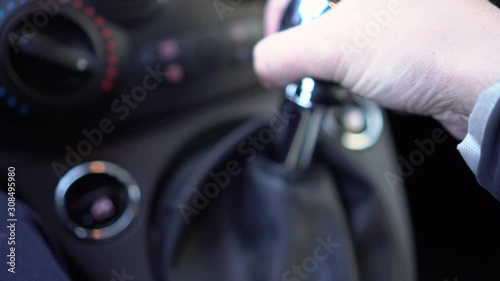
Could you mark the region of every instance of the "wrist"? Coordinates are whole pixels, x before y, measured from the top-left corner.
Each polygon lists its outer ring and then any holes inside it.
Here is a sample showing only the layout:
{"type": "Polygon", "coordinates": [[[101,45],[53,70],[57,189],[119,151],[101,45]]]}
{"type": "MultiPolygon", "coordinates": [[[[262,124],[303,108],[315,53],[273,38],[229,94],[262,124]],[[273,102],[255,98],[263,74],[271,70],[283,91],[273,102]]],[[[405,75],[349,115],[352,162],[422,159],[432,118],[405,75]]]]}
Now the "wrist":
{"type": "Polygon", "coordinates": [[[457,139],[462,140],[465,136],[468,128],[470,116],[481,94],[500,80],[500,28],[500,9],[486,1],[473,1],[456,11],[457,17],[463,19],[465,15],[474,20],[468,21],[461,20],[454,23],[439,39],[441,47],[439,54],[436,58],[438,74],[443,84],[440,93],[441,106],[436,106],[433,116],[443,124],[457,139]]]}
{"type": "Polygon", "coordinates": [[[477,16],[479,23],[474,23],[475,28],[470,31],[477,34],[472,38],[473,48],[469,54],[462,58],[466,72],[470,75],[468,91],[465,95],[457,110],[464,115],[469,117],[480,95],[495,84],[500,81],[500,28],[500,9],[492,4],[488,1],[484,1],[485,5],[480,7],[481,13],[477,16]]]}

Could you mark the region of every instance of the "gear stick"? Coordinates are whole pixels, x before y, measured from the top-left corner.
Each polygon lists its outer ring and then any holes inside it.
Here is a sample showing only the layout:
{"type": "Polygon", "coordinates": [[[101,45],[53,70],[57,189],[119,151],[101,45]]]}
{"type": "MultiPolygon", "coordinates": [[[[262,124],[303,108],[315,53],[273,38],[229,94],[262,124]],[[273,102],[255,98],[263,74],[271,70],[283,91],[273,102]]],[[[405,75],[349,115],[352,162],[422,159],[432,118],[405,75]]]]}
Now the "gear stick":
{"type": "MultiPolygon", "coordinates": [[[[308,168],[310,165],[319,134],[328,109],[348,104],[352,104],[348,91],[340,86],[339,84],[316,80],[307,76],[297,83],[289,84],[285,89],[285,100],[281,110],[292,110],[298,118],[288,126],[287,131],[281,138],[277,138],[277,142],[275,145],[275,159],[283,163],[290,170],[300,170],[308,168]]],[[[280,30],[284,30],[310,21],[332,8],[339,0],[310,0],[306,1],[298,0],[293,0],[288,7],[283,17],[280,30]]]]}
{"type": "Polygon", "coordinates": [[[286,132],[277,138],[274,146],[275,158],[278,162],[284,163],[285,167],[290,170],[303,170],[310,166],[318,138],[327,114],[330,109],[352,103],[347,91],[337,84],[315,80],[311,78],[304,78],[299,83],[289,84],[285,90],[285,99],[280,110],[293,112],[294,118],[287,127],[286,132]]]}

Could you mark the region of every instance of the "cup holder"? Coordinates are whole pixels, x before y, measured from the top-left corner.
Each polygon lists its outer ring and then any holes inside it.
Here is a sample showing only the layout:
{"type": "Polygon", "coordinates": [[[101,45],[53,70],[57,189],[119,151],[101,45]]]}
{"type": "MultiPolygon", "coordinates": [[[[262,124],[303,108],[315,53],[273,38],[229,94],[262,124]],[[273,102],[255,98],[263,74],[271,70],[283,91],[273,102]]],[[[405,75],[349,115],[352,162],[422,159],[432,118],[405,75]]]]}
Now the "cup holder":
{"type": "Polygon", "coordinates": [[[141,197],[140,190],[136,182],[127,171],[111,163],[99,161],[80,164],[72,169],[62,177],[56,189],[55,195],[56,209],[62,220],[78,238],[98,240],[109,238],[117,235],[124,231],[131,223],[137,214],[141,197]]]}

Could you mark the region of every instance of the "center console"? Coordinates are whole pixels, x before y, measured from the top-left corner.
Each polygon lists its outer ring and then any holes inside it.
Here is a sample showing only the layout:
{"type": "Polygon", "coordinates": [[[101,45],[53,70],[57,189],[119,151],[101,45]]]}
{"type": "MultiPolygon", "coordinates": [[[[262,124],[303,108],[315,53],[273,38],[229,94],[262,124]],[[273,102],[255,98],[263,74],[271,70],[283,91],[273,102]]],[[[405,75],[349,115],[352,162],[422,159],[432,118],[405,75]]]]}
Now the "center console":
{"type": "Polygon", "coordinates": [[[18,196],[37,212],[67,260],[73,280],[112,280],[120,271],[139,280],[198,280],[211,277],[245,280],[266,280],[265,276],[276,278],[294,278],[281,275],[294,263],[301,263],[315,247],[316,235],[339,237],[339,247],[335,271],[344,280],[414,280],[413,247],[404,194],[399,183],[388,184],[385,174],[396,166],[391,136],[382,110],[372,103],[325,112],[325,122],[317,129],[321,144],[312,160],[316,169],[304,178],[281,170],[280,166],[266,157],[270,152],[263,131],[254,131],[284,116],[277,110],[283,100],[283,93],[267,91],[260,87],[252,67],[252,48],[262,36],[262,15],[264,1],[185,1],[178,0],[152,1],[11,0],[0,4],[0,132],[0,167],[16,166],[18,174],[18,196]],[[231,188],[202,209],[204,181],[208,175],[234,172],[239,168],[245,171],[230,178],[231,188]],[[256,160],[237,166],[230,159],[245,159],[254,155],[256,160]],[[255,274],[245,278],[237,268],[242,264],[255,274]],[[192,213],[201,213],[189,224],[183,218],[192,213]],[[263,260],[273,273],[250,261],[263,260]],[[274,184],[282,180],[286,190],[274,184]],[[271,206],[285,206],[280,212],[271,206]],[[232,274],[224,275],[225,270],[236,270],[232,274]],[[321,215],[323,208],[330,216],[321,215]]]}

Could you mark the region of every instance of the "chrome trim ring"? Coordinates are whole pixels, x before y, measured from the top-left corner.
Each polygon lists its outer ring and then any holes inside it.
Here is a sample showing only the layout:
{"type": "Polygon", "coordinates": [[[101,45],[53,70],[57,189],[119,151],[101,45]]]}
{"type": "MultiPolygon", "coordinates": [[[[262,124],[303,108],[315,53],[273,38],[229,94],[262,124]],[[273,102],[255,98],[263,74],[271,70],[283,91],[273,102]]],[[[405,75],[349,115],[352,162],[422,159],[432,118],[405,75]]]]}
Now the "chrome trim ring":
{"type": "Polygon", "coordinates": [[[113,237],[123,232],[132,222],[138,213],[141,196],[140,188],[130,174],[122,168],[112,163],[101,161],[94,161],[81,164],[73,168],[64,175],[60,180],[55,191],[55,205],[57,212],[65,224],[78,238],[83,239],[101,240],[113,237]],[[71,219],[67,212],[66,203],[66,194],[71,187],[78,179],[92,174],[104,174],[112,177],[121,183],[126,188],[127,196],[127,201],[125,209],[118,219],[112,224],[102,228],[96,229],[92,229],[81,226],[71,219]]]}
{"type": "Polygon", "coordinates": [[[363,113],[366,124],[364,130],[357,132],[350,131],[340,125],[343,120],[338,120],[332,110],[328,113],[323,127],[323,131],[332,138],[339,138],[343,147],[349,150],[358,151],[365,150],[376,144],[381,137],[384,127],[384,116],[381,107],[373,102],[355,97],[354,101],[356,105],[363,113]]]}

